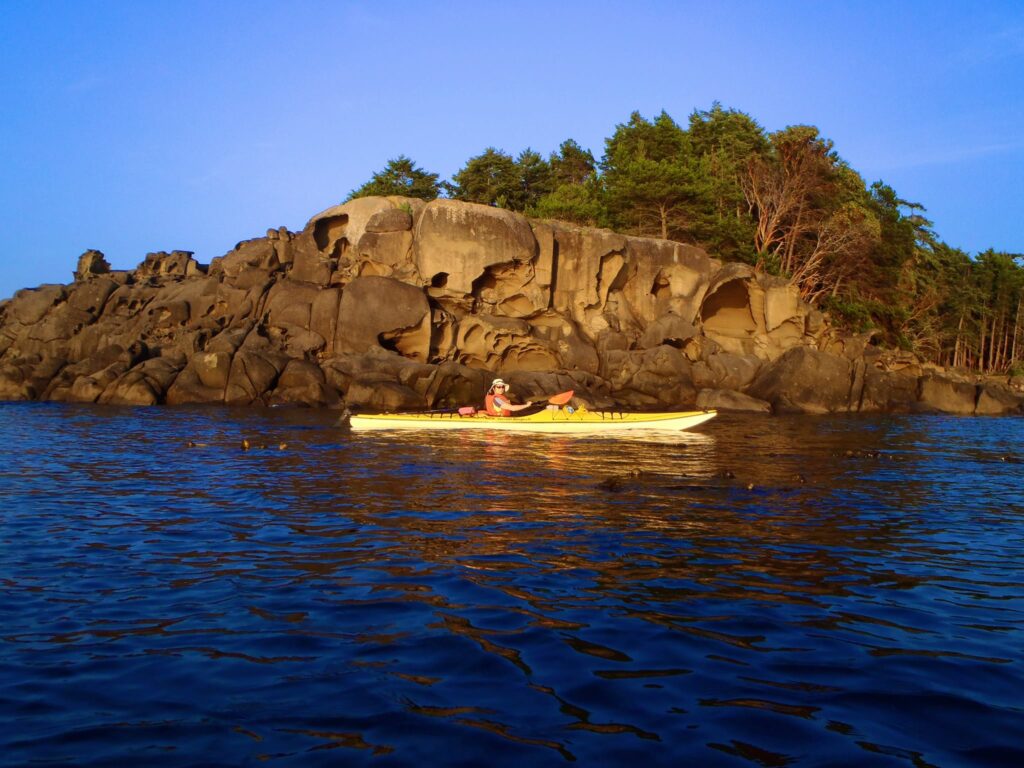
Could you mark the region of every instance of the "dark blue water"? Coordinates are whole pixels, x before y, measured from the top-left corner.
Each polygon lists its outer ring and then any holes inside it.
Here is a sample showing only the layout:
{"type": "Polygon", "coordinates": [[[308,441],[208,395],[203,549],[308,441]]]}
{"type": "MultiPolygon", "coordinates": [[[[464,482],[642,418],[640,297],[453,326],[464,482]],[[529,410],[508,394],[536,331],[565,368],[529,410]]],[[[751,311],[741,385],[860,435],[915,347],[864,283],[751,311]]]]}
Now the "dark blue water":
{"type": "Polygon", "coordinates": [[[1024,421],[1010,418],[719,418],[694,433],[661,441],[504,435],[363,436],[338,430],[332,412],[102,408],[4,403],[0,412],[0,765],[441,765],[1024,766],[1024,421]]]}

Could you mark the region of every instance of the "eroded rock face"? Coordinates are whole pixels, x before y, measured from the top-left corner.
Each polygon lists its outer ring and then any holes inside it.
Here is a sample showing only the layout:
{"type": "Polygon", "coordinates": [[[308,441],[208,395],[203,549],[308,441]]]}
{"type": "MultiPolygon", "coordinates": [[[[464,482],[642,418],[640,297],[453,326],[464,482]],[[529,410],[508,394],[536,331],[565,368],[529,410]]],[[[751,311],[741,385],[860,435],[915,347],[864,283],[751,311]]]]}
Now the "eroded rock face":
{"type": "Polygon", "coordinates": [[[341,300],[336,347],[339,351],[364,352],[375,346],[394,349],[410,359],[426,362],[429,356],[431,333],[431,314],[426,295],[417,287],[389,278],[372,276],[356,278],[344,288],[341,300]]]}
{"type": "Polygon", "coordinates": [[[526,219],[506,210],[452,200],[434,200],[427,204],[417,224],[415,239],[415,259],[419,274],[432,286],[456,294],[467,295],[473,293],[474,284],[489,266],[530,263],[536,253],[536,242],[526,219]]]}
{"type": "Polygon", "coordinates": [[[98,250],[90,249],[83,253],[79,258],[74,275],[75,282],[86,280],[94,275],[106,274],[110,272],[110,265],[106,260],[104,254],[98,250]]]}
{"type": "Polygon", "coordinates": [[[842,337],[783,280],[759,274],[744,264],[723,264],[694,246],[547,221],[532,221],[509,211],[451,200],[372,197],[356,199],[317,214],[297,234],[281,227],[240,243],[206,267],[186,251],[153,252],[133,271],[112,271],[100,251],[88,250],[78,259],[74,284],[23,290],[0,305],[0,397],[128,404],[189,403],[346,405],[391,409],[478,404],[491,377],[503,375],[523,399],[571,389],[590,407],[674,408],[699,407],[813,412],[932,409],[961,413],[1007,413],[1020,409],[1021,395],[1008,388],[979,387],[928,376],[919,362],[875,354],[868,338],[842,337]]]}

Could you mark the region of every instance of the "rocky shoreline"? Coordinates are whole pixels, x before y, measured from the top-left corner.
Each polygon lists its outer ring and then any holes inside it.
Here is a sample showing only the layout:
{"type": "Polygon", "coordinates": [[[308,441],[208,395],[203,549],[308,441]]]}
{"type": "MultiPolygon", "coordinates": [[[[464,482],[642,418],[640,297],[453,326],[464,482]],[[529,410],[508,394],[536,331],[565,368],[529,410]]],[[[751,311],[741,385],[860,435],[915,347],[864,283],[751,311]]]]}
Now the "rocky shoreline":
{"type": "Polygon", "coordinates": [[[328,209],[312,218],[300,233],[280,228],[240,244],[206,266],[184,251],[152,253],[133,271],[111,271],[102,253],[90,249],[80,257],[73,284],[24,289],[0,304],[0,399],[140,405],[200,403],[315,406],[392,410],[442,408],[480,402],[489,379],[500,374],[522,398],[574,388],[580,401],[594,408],[660,409],[705,408],[779,413],[918,412],[994,415],[1024,413],[1020,382],[982,381],[872,346],[868,337],[843,335],[782,279],[757,273],[746,265],[720,262],[695,246],[525,218],[509,211],[450,200],[367,197],[328,209]]]}

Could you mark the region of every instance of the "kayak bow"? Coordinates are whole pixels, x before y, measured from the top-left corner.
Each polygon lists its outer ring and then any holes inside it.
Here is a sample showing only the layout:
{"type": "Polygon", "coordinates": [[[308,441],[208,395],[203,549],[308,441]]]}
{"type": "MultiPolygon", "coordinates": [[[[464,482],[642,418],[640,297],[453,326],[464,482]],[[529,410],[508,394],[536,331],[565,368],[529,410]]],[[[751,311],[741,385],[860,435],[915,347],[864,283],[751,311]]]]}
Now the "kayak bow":
{"type": "Polygon", "coordinates": [[[460,415],[456,413],[392,413],[352,415],[350,421],[352,430],[402,430],[419,429],[424,430],[487,429],[491,430],[578,434],[630,430],[680,431],[692,428],[715,417],[716,411],[667,412],[661,413],[593,412],[583,409],[571,412],[566,409],[546,409],[529,415],[500,417],[481,415],[460,415]]]}

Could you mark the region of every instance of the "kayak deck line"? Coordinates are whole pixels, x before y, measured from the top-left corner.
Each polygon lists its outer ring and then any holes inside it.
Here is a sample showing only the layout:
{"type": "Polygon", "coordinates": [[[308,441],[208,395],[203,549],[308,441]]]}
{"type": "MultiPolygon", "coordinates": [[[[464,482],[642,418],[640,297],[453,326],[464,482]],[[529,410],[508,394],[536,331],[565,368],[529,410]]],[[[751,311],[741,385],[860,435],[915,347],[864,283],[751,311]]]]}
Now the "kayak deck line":
{"type": "Polygon", "coordinates": [[[558,433],[578,433],[629,430],[662,430],[679,431],[689,429],[714,418],[717,414],[715,410],[701,411],[647,413],[634,413],[618,411],[602,411],[548,409],[526,416],[463,415],[456,413],[385,413],[352,415],[348,421],[353,430],[419,429],[431,430],[480,429],[558,433]]]}

